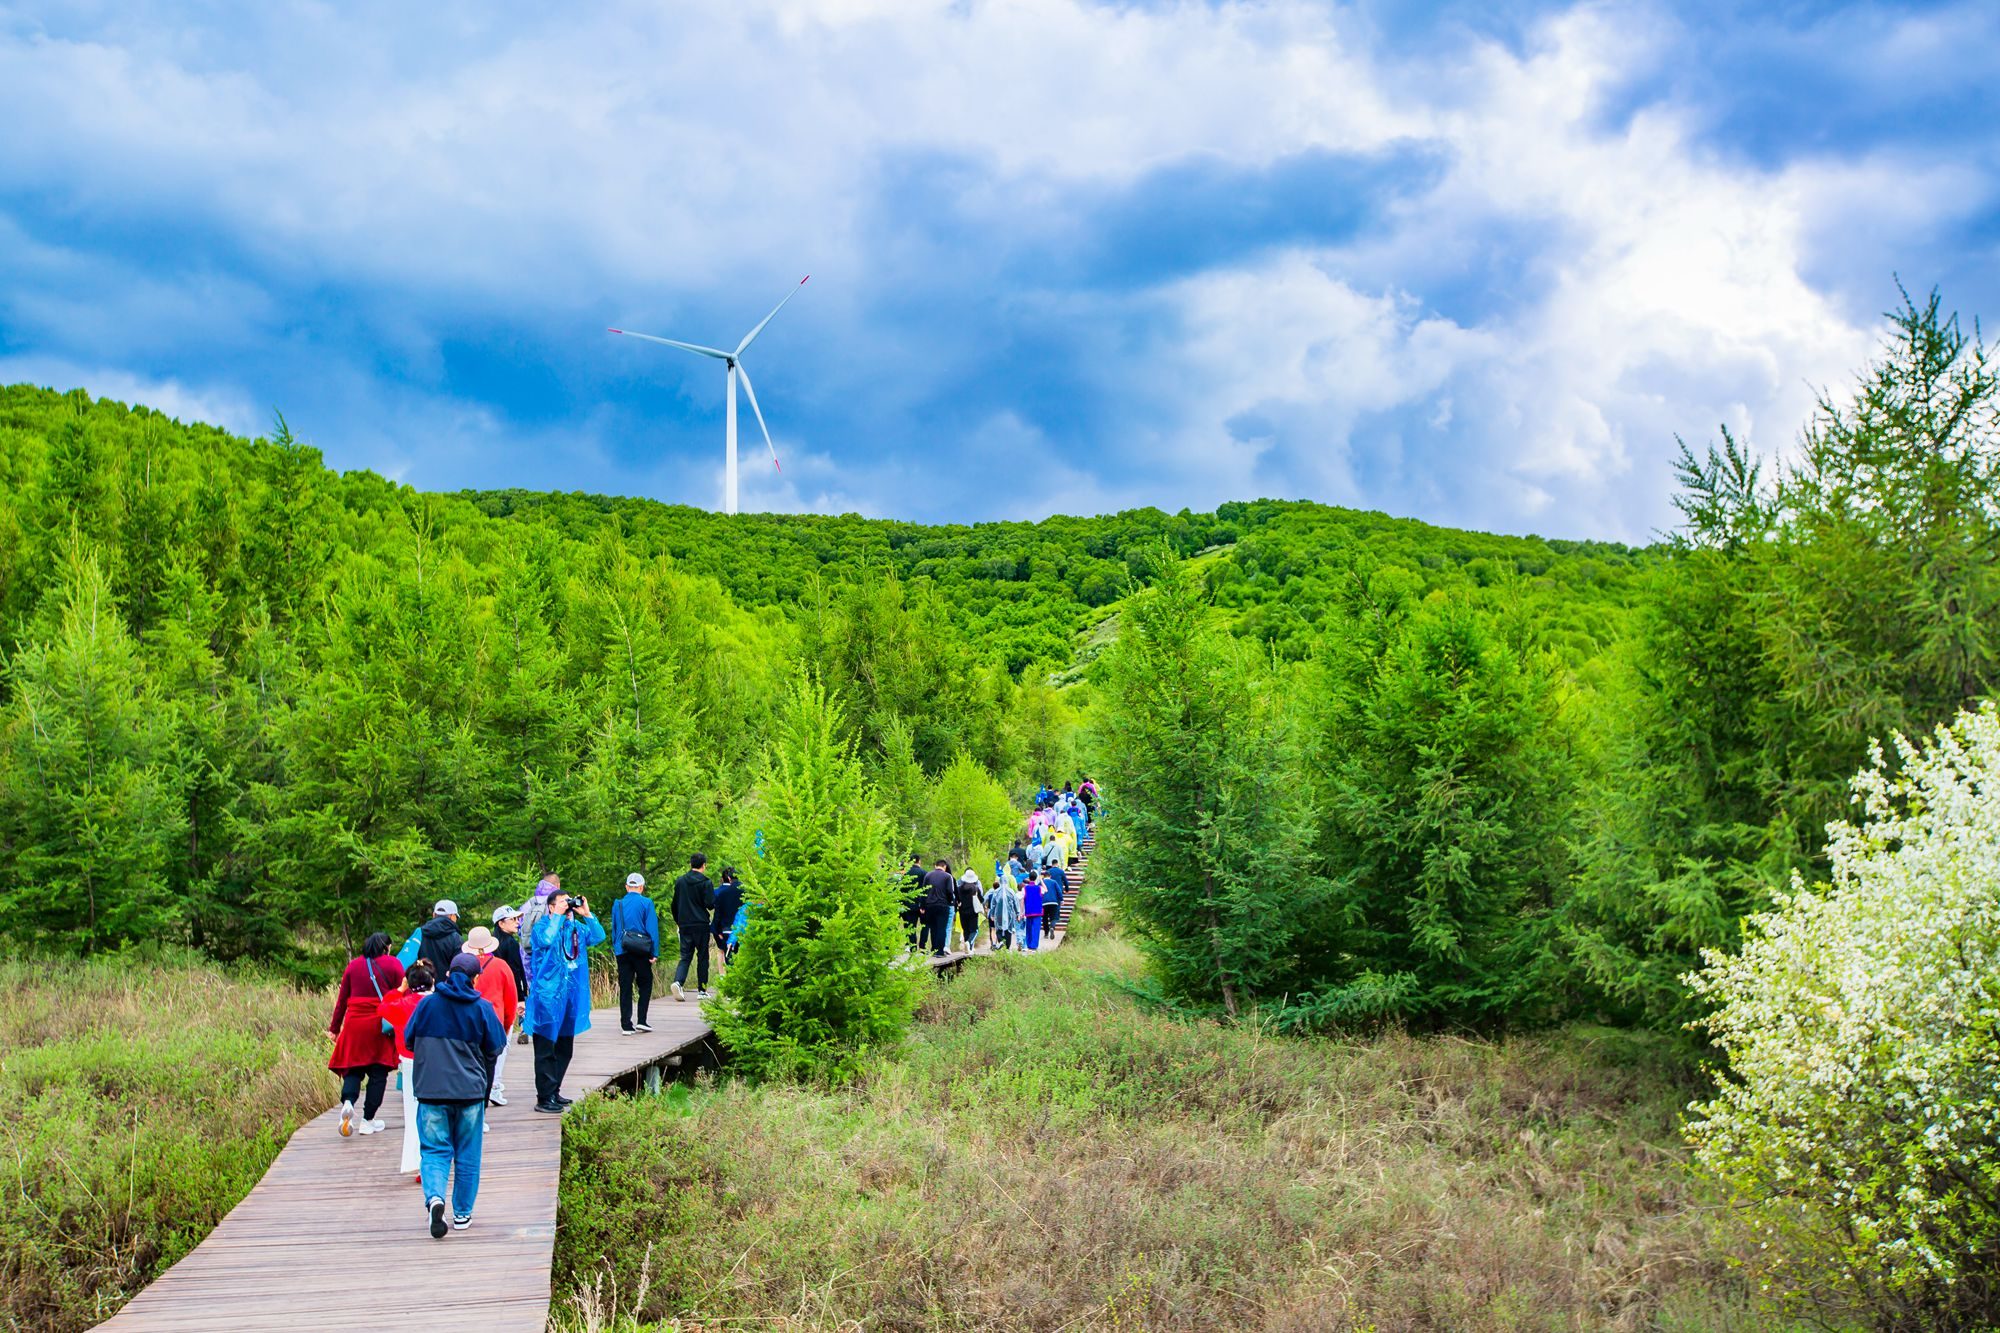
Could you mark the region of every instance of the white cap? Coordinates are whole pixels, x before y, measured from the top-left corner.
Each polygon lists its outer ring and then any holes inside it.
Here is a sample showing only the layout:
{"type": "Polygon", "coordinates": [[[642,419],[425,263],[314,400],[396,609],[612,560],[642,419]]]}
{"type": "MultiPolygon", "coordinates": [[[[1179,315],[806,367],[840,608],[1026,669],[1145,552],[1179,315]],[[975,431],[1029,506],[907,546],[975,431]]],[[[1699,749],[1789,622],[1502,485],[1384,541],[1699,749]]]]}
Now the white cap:
{"type": "Polygon", "coordinates": [[[644,888],[646,883],[644,876],[636,871],[626,877],[625,888],[644,888]]]}
{"type": "Polygon", "coordinates": [[[510,905],[502,905],[493,912],[492,921],[495,926],[506,920],[517,918],[521,915],[518,910],[510,905]]]}
{"type": "Polygon", "coordinates": [[[456,915],[458,911],[457,905],[452,900],[444,899],[435,903],[433,910],[433,916],[449,916],[456,915]]]}

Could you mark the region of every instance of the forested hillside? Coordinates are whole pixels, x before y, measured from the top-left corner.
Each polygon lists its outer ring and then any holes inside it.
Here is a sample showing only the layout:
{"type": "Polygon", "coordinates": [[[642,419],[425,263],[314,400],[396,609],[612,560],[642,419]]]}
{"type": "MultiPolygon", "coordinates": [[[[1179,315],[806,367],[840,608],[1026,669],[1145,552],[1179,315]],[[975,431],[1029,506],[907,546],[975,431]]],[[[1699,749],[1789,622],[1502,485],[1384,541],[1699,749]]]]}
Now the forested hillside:
{"type": "Polygon", "coordinates": [[[1492,537],[1301,503],[1231,503],[1210,514],[1156,512],[939,528],[845,516],[724,516],[646,501],[508,492],[429,496],[368,473],[335,474],[281,422],[256,442],[119,404],[21,386],[0,393],[0,709],[0,910],[19,938],[82,952],[179,939],[220,955],[300,956],[301,940],[334,946],[375,925],[400,927],[434,896],[496,901],[551,865],[589,881],[670,865],[691,846],[726,843],[785,680],[809,671],[828,683],[905,838],[923,835],[929,788],[961,753],[1016,790],[1075,771],[1091,661],[1115,631],[1120,599],[1184,561],[1202,573],[1222,620],[1292,659],[1310,655],[1363,569],[1408,597],[1468,597],[1530,618],[1567,664],[1585,663],[1617,637],[1643,555],[1613,546],[1492,537]]]}

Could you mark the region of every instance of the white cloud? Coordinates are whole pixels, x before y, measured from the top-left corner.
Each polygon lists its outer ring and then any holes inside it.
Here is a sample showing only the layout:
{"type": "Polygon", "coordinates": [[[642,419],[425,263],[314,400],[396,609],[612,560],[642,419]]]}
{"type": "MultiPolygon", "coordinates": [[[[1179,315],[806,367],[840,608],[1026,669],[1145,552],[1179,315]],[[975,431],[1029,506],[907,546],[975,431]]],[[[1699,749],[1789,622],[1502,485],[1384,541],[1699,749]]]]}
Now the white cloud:
{"type": "Polygon", "coordinates": [[[139,376],[119,368],[82,364],[64,359],[34,354],[0,356],[0,383],[27,383],[64,391],[82,387],[95,398],[113,399],[131,406],[146,406],[182,422],[201,422],[220,426],[243,435],[257,436],[270,424],[269,414],[258,409],[233,387],[212,385],[190,386],[172,378],[158,379],[139,376]]]}
{"type": "MultiPolygon", "coordinates": [[[[1440,50],[1383,50],[1349,12],[1305,0],[1104,6],[1079,0],[772,0],[705,8],[626,1],[593,8],[242,6],[204,22],[155,10],[0,12],[0,121],[0,188],[91,224],[211,226],[263,273],[392,293],[402,303],[359,322],[373,353],[311,370],[379,419],[343,427],[328,456],[434,485],[503,484],[502,464],[552,454],[578,484],[709,504],[721,469],[677,434],[657,467],[612,451],[604,418],[525,429],[445,384],[442,316],[587,327],[606,305],[685,337],[720,337],[805,266],[823,276],[786,316],[817,377],[774,366],[787,472],[744,450],[744,506],[993,516],[1291,493],[1463,522],[1640,538],[1663,520],[1670,437],[1739,422],[1767,449],[1789,442],[1819,385],[1844,383],[1873,340],[1822,272],[1836,226],[1843,284],[1883,285],[1888,255],[1991,196],[1980,167],[1829,153],[1770,168],[1719,158],[1671,103],[1610,115],[1612,100],[1658,64],[1673,21],[1667,6],[1587,5],[1551,17],[1522,50],[1467,40],[1440,50]],[[1381,209],[1359,239],[1265,251],[1113,294],[1091,288],[1091,274],[1013,274],[1033,290],[976,293],[996,237],[1061,242],[1088,202],[1193,155],[1248,171],[1312,150],[1371,152],[1421,143],[1442,163],[1434,185],[1381,209]],[[1069,414],[980,402],[944,441],[930,416],[996,349],[948,337],[953,299],[1073,326],[1090,410],[1069,414]],[[953,214],[903,218],[887,169],[932,155],[966,170],[923,206],[953,214]],[[808,411],[812,393],[884,424],[865,442],[828,440],[808,411]],[[1043,483],[1023,495],[1005,484],[1021,469],[1043,483]],[[1137,320],[1145,337],[1107,337],[1137,320]]],[[[88,240],[57,246],[9,230],[0,215],[0,249],[23,243],[1,309],[10,348],[45,348],[36,364],[258,429],[268,391],[230,387],[227,352],[300,336],[254,281],[206,268],[164,240],[136,273],[128,250],[105,293],[90,288],[88,240]],[[153,373],[179,340],[216,348],[214,379],[153,373]]],[[[1887,23],[1883,49],[1937,60],[1951,23],[1887,23]]],[[[333,354],[317,337],[296,360],[333,354]]]]}

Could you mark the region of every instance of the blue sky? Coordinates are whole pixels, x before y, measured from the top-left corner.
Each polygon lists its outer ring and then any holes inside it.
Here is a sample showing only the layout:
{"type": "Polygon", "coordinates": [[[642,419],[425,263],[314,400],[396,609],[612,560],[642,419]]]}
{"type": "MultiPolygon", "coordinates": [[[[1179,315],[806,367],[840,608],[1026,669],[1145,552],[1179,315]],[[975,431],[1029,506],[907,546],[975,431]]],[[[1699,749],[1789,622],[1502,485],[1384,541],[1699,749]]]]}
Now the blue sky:
{"type": "Polygon", "coordinates": [[[612,324],[708,343],[732,342],[807,271],[814,276],[748,358],[786,470],[770,469],[745,410],[744,506],[955,521],[1296,496],[1496,530],[1643,540],[1666,524],[1674,435],[1699,443],[1725,422],[1768,452],[1790,447],[1819,387],[1840,393],[1875,348],[1897,275],[1972,315],[2000,316],[2000,5],[1388,3],[1082,3],[1077,0],[748,0],[728,5],[299,4],[0,3],[0,380],[75,386],[258,433],[276,407],[338,467],[368,467],[416,485],[582,489],[712,505],[720,498],[722,376],[712,364],[603,333],[612,324]]]}

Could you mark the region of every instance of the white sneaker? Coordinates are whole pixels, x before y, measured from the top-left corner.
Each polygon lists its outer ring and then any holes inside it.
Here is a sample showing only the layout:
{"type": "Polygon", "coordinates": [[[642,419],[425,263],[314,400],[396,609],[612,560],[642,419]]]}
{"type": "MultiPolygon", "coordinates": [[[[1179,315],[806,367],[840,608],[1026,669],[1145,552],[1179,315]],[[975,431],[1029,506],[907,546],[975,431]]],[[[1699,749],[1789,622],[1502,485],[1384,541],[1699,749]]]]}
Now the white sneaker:
{"type": "Polygon", "coordinates": [[[674,982],[669,984],[671,992],[676,1001],[684,1002],[686,997],[681,983],[674,982]]]}
{"type": "Polygon", "coordinates": [[[650,1024],[642,1023],[635,1024],[635,1030],[639,1032],[650,1032],[653,1030],[650,1024]]]}
{"type": "Polygon", "coordinates": [[[490,1106],[503,1107],[508,1105],[507,1097],[497,1090],[490,1094],[488,1101],[490,1106]]]}
{"type": "Polygon", "coordinates": [[[338,1133],[343,1137],[349,1137],[353,1132],[353,1103],[344,1101],[341,1107],[341,1114],[338,1129],[338,1133]]]}
{"type": "Polygon", "coordinates": [[[362,1135],[370,1135],[382,1132],[386,1129],[386,1121],[379,1119],[362,1121],[356,1128],[355,1132],[362,1135]]]}

